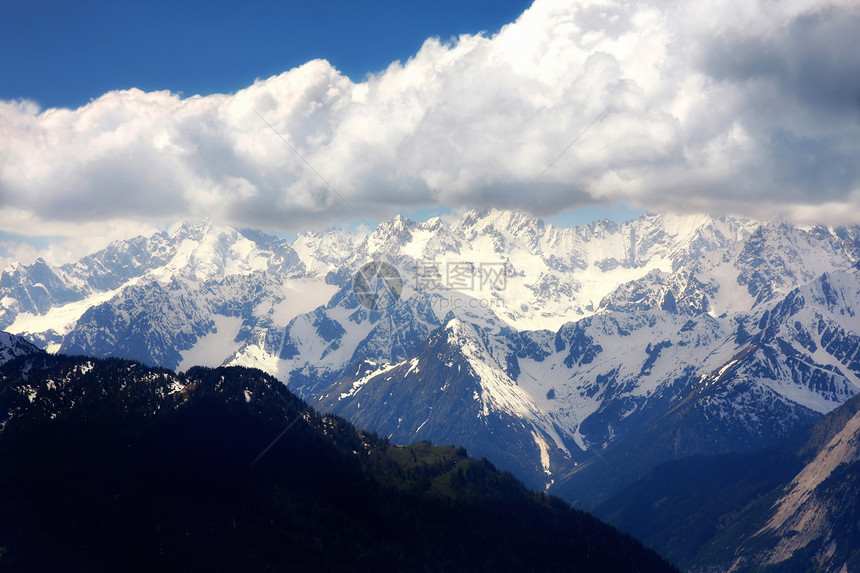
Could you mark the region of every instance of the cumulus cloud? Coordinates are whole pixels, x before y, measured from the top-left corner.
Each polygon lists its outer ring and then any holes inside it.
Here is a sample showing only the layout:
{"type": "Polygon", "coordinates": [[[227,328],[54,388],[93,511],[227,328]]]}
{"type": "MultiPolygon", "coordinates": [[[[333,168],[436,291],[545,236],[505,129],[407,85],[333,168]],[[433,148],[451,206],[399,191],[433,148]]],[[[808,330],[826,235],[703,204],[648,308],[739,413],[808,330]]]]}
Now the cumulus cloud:
{"type": "Polygon", "coordinates": [[[623,201],[656,209],[782,216],[839,223],[860,221],[860,56],[855,39],[860,29],[860,8],[854,0],[743,0],[666,2],[662,0],[538,0],[522,16],[494,36],[466,35],[448,43],[429,38],[415,56],[355,84],[323,60],[312,61],[230,95],[182,97],[168,92],[114,91],[78,109],[40,109],[32,102],[0,102],[0,207],[0,228],[10,230],[18,216],[50,224],[80,225],[119,220],[156,221],[205,216],[241,225],[293,230],[328,224],[337,219],[378,218],[396,210],[430,205],[518,207],[546,216],[566,208],[623,201]]]}

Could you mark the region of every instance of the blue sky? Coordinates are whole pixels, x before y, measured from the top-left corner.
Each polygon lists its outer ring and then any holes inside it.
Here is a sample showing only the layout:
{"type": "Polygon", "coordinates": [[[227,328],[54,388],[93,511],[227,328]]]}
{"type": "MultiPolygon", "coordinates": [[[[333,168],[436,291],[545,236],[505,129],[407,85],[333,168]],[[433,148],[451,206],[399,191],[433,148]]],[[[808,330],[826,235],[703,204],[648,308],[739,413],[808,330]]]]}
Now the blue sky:
{"type": "Polygon", "coordinates": [[[256,79],[275,75],[320,57],[357,82],[371,72],[383,71],[391,62],[412,57],[429,36],[445,39],[465,33],[494,32],[520,15],[531,3],[523,0],[422,1],[406,0],[375,0],[371,2],[332,0],[271,2],[256,0],[241,2],[211,1],[3,0],[0,9],[0,99],[32,98],[45,107],[78,107],[110,90],[136,87],[145,91],[166,90],[191,94],[231,93],[248,86],[256,79]]]}
{"type": "Polygon", "coordinates": [[[853,0],[770,1],[565,0],[442,2],[109,2],[101,0],[3,0],[0,13],[0,263],[43,255],[50,260],[69,260],[115,239],[164,228],[175,220],[201,218],[284,233],[356,224],[355,211],[372,224],[398,212],[417,219],[451,209],[520,208],[564,226],[601,218],[630,219],[646,210],[769,218],[774,215],[806,223],[860,223],[860,55],[860,4],[853,0]]]}

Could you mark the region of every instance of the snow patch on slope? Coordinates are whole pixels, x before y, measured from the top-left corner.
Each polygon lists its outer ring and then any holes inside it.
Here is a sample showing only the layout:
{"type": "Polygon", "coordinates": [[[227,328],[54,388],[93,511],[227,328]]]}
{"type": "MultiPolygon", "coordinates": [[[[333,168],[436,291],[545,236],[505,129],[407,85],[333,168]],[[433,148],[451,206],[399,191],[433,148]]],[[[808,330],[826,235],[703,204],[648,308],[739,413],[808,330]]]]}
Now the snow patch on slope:
{"type": "Polygon", "coordinates": [[[213,316],[216,328],[215,332],[210,333],[198,339],[194,346],[182,353],[182,359],[176,371],[185,371],[194,366],[218,367],[224,363],[226,357],[230,356],[238,350],[241,344],[235,340],[243,323],[242,318],[217,315],[213,316]]]}
{"type": "Polygon", "coordinates": [[[285,299],[271,306],[271,317],[278,325],[285,325],[298,315],[313,311],[318,307],[327,303],[337,291],[337,286],[325,283],[324,279],[319,277],[290,280],[285,282],[281,293],[285,299]]]}
{"type": "MultiPolygon", "coordinates": [[[[138,280],[132,280],[121,287],[113,290],[94,293],[81,300],[51,308],[44,315],[37,315],[27,312],[18,314],[14,323],[7,328],[8,332],[20,335],[43,333],[52,331],[59,335],[64,336],[73,329],[80,317],[90,308],[108,301],[118,294],[123,288],[134,284],[138,280]]],[[[46,350],[53,353],[59,350],[60,344],[56,343],[49,346],[46,350]]]]}
{"type": "MultiPolygon", "coordinates": [[[[353,396],[369,381],[376,376],[381,375],[397,367],[403,363],[398,363],[394,364],[387,364],[378,369],[371,371],[352,383],[351,388],[345,392],[341,393],[337,399],[340,400],[353,396]]],[[[370,363],[369,361],[365,361],[365,363],[370,363]]]]}

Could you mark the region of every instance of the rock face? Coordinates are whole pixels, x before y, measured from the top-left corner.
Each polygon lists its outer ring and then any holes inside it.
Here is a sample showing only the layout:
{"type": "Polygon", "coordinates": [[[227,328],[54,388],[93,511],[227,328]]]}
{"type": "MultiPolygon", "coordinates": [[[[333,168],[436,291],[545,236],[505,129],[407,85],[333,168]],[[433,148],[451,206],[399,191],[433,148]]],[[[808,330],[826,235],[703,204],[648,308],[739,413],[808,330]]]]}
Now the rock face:
{"type": "Polygon", "coordinates": [[[813,426],[766,449],[751,453],[693,457],[663,464],[597,508],[597,514],[629,532],[641,535],[644,541],[689,571],[775,571],[814,570],[832,572],[856,570],[860,559],[860,508],[860,396],[856,396],[820,420],[813,426]]]}
{"type": "Polygon", "coordinates": [[[76,263],[54,268],[43,262],[7,269],[0,278],[0,325],[53,351],[128,358],[181,371],[195,364],[255,366],[273,375],[315,406],[341,414],[398,442],[458,443],[512,471],[535,488],[555,487],[567,497],[595,504],[612,492],[599,490],[606,481],[595,460],[625,457],[629,475],[609,470],[619,488],[664,460],[692,454],[754,449],[807,426],[860,390],[858,262],[860,258],[860,228],[801,228],[777,221],[760,223],[741,219],[650,214],[623,224],[603,222],[562,229],[520,212],[471,210],[450,224],[439,219],[417,222],[398,216],[364,236],[339,230],[301,235],[291,243],[259,232],[188,222],[171,231],[115,244],[76,263]],[[403,278],[403,292],[395,306],[377,311],[363,307],[352,293],[352,278],[361,266],[374,259],[394,264],[403,278]]]}

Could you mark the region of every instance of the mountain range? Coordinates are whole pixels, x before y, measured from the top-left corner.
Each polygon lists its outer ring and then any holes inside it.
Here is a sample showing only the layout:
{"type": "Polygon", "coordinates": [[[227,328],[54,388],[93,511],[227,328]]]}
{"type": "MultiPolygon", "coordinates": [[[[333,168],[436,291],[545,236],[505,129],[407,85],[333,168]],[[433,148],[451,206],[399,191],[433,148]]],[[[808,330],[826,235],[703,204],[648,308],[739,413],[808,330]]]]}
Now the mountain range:
{"type": "Polygon", "coordinates": [[[152,236],[118,242],[75,263],[54,267],[43,261],[10,267],[0,277],[0,326],[51,352],[134,359],[148,365],[184,371],[193,366],[254,366],[277,378],[318,410],[332,412],[402,445],[427,440],[461,445],[523,479],[531,488],[546,489],[589,509],[597,506],[665,461],[700,454],[753,451],[807,428],[860,390],[860,280],[860,228],[812,226],[701,215],[648,214],[623,224],[605,221],[564,229],[520,212],[487,210],[418,222],[397,216],[366,234],[340,230],[301,234],[292,242],[259,232],[202,222],[181,224],[152,236]],[[404,284],[396,304],[384,309],[366,308],[353,293],[354,275],[370,261],[383,261],[397,268],[404,284]]]}

